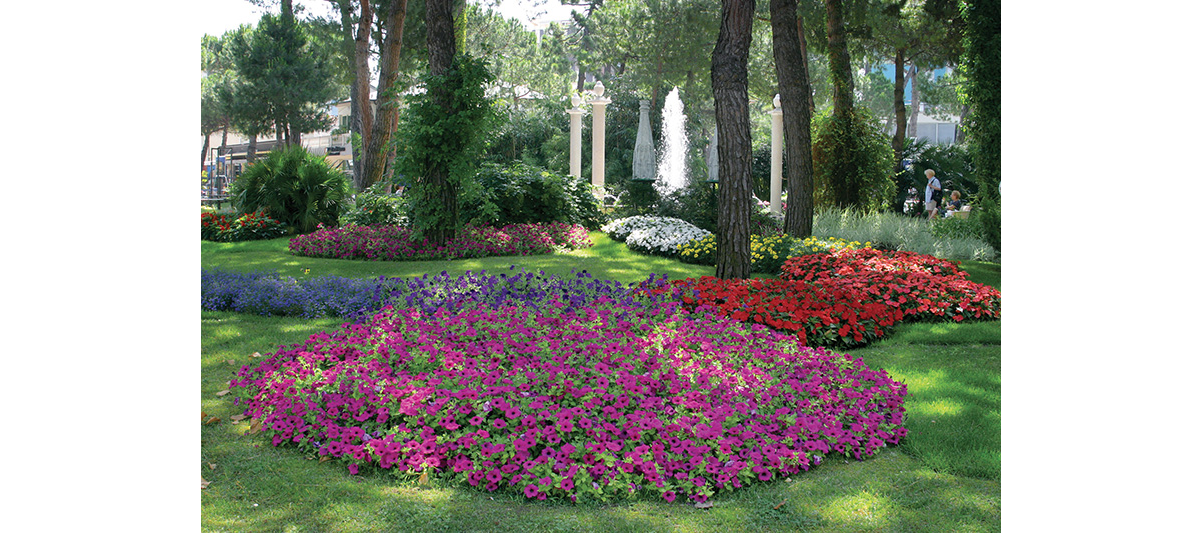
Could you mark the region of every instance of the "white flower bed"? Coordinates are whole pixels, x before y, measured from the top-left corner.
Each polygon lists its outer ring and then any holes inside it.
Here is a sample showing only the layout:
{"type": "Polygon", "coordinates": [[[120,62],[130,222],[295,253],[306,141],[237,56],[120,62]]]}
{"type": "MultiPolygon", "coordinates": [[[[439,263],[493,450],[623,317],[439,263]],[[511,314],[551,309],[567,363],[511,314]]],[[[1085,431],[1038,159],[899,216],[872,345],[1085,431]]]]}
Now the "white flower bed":
{"type": "Polygon", "coordinates": [[[660,255],[677,256],[679,247],[695,239],[702,239],[712,233],[679,219],[666,217],[644,216],[634,216],[612,221],[601,228],[609,237],[619,241],[624,241],[631,250],[660,255]]]}

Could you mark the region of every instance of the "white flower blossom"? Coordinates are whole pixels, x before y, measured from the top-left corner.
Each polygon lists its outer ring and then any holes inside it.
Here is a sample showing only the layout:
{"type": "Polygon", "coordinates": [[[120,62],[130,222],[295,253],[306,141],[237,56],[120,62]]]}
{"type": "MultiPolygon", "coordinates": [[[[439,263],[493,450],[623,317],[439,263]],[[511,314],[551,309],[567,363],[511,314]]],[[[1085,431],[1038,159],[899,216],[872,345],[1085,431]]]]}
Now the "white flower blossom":
{"type": "Polygon", "coordinates": [[[680,246],[696,239],[701,239],[712,234],[683,220],[667,217],[645,216],[634,216],[613,221],[600,228],[614,240],[624,241],[630,249],[647,253],[672,256],[677,254],[680,246]]]}

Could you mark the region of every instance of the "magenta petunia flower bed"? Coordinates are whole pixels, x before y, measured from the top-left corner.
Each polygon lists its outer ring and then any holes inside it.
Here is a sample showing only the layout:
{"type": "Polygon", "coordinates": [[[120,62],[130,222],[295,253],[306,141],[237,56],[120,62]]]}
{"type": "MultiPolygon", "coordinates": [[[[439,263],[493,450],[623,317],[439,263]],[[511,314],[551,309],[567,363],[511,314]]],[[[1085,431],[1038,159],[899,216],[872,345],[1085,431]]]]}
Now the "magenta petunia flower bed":
{"type": "Polygon", "coordinates": [[[636,495],[704,501],[714,494],[808,470],[830,454],[864,459],[905,436],[903,403],[906,387],[850,356],[802,346],[793,336],[670,303],[638,307],[601,297],[582,309],[554,299],[537,306],[494,306],[470,300],[431,312],[387,307],[368,321],[317,334],[240,370],[231,385],[240,405],[277,446],[292,445],[345,463],[352,474],[371,469],[447,476],[488,491],[511,490],[535,499],[558,498],[574,501],[636,495]]]}
{"type": "Polygon", "coordinates": [[[457,237],[443,246],[432,246],[427,239],[415,239],[413,228],[394,225],[349,226],[338,228],[324,228],[312,233],[295,237],[289,241],[288,248],[295,255],[324,258],[391,261],[456,259],[495,256],[512,256],[546,254],[558,250],[590,247],[594,244],[583,226],[555,222],[550,223],[513,224],[498,228],[468,226],[457,232],[457,237]]]}

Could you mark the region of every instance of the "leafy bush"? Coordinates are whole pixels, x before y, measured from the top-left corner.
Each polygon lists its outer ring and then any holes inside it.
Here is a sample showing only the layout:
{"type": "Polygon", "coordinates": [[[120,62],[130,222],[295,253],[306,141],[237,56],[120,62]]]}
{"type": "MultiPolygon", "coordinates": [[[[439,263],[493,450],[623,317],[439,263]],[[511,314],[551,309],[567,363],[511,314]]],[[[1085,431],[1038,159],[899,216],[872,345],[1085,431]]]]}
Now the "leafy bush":
{"type": "Polygon", "coordinates": [[[715,190],[709,183],[691,183],[659,198],[655,214],[660,217],[674,218],[682,220],[707,231],[715,232],[717,228],[718,197],[715,190]]]}
{"type": "Polygon", "coordinates": [[[349,195],[350,186],[343,172],[330,166],[324,158],[310,153],[301,146],[288,146],[271,152],[264,158],[248,166],[229,188],[233,203],[239,213],[247,214],[262,210],[271,217],[281,222],[295,233],[310,233],[320,225],[336,226],[344,201],[349,195]]]}
{"type": "Polygon", "coordinates": [[[381,182],[374,184],[366,190],[355,195],[353,207],[345,211],[339,220],[342,225],[356,225],[360,226],[375,225],[395,225],[400,224],[404,217],[407,209],[407,201],[399,194],[386,192],[386,184],[381,182]]]}
{"type": "Polygon", "coordinates": [[[499,228],[466,226],[450,241],[443,246],[435,247],[426,239],[419,239],[414,228],[390,225],[354,226],[332,229],[322,229],[310,234],[295,237],[288,244],[289,251],[300,256],[347,259],[395,261],[476,258],[481,257],[548,254],[560,249],[574,249],[592,246],[592,241],[582,226],[559,223],[540,224],[515,224],[499,228]]]}
{"type": "Polygon", "coordinates": [[[346,464],[351,475],[368,468],[408,473],[434,473],[490,491],[507,490],[537,499],[562,498],[576,502],[646,494],[672,501],[684,497],[700,503],[719,492],[798,473],[820,464],[827,455],[863,458],[903,439],[905,385],[849,356],[797,345],[795,338],[720,317],[682,311],[677,304],[639,308],[603,301],[579,310],[553,300],[543,305],[494,307],[477,301],[433,312],[386,308],[367,323],[320,333],[239,370],[230,387],[243,414],[256,421],[275,446],[291,445],[346,464]]]}
{"type": "Polygon", "coordinates": [[[406,96],[406,105],[400,113],[398,134],[393,138],[397,170],[405,176],[417,176],[409,190],[413,213],[412,222],[419,231],[449,235],[467,222],[459,214],[459,203],[451,200],[477,196],[479,186],[474,179],[482,155],[497,117],[492,101],[486,94],[486,85],[494,79],[485,60],[459,53],[445,72],[439,75],[427,74],[422,78],[427,90],[406,96]],[[440,95],[445,95],[446,101],[439,101],[440,95]]]}
{"type": "Polygon", "coordinates": [[[853,208],[870,212],[885,211],[894,200],[896,186],[892,176],[893,155],[888,137],[879,130],[869,112],[864,109],[855,109],[849,117],[836,116],[829,110],[816,118],[813,140],[814,202],[816,208],[853,208]]]}
{"type": "Polygon", "coordinates": [[[605,221],[589,181],[551,172],[518,162],[507,166],[485,164],[475,176],[480,188],[479,196],[462,200],[463,218],[471,224],[497,226],[512,224],[543,222],[558,222],[581,225],[589,229],[598,229],[605,221]]]}
{"type": "Polygon", "coordinates": [[[921,204],[917,215],[924,213],[924,189],[927,181],[924,172],[928,169],[934,170],[946,196],[943,204],[949,200],[950,191],[957,190],[962,194],[962,199],[966,202],[978,192],[978,186],[974,178],[974,170],[968,150],[963,145],[929,143],[927,140],[906,138],[903,157],[912,163],[896,176],[897,190],[898,194],[895,198],[896,207],[900,210],[910,188],[916,189],[916,194],[921,204]]]}
{"type": "Polygon", "coordinates": [[[208,212],[202,212],[201,219],[202,223],[201,239],[219,242],[233,242],[269,239],[281,237],[286,234],[286,229],[283,224],[266,216],[262,211],[238,216],[208,212]]]}

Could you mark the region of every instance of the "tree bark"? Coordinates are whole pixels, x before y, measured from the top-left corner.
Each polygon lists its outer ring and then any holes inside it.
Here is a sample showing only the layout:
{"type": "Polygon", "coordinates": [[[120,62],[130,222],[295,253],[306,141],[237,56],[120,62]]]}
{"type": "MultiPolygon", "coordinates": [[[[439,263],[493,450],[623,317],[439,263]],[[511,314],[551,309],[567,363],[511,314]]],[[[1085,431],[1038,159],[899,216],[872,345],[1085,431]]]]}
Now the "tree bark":
{"type": "Polygon", "coordinates": [[[251,134],[248,140],[248,146],[246,156],[246,162],[247,166],[252,163],[256,160],[257,148],[257,135],[251,134]]]}
{"type": "MultiPolygon", "coordinates": [[[[430,59],[429,73],[435,76],[445,74],[452,64],[456,46],[454,29],[452,0],[426,0],[426,17],[427,43],[430,59]]],[[[455,236],[458,214],[457,187],[450,178],[449,169],[445,161],[435,161],[427,171],[426,181],[435,192],[436,201],[441,204],[437,224],[426,232],[430,241],[435,247],[444,245],[455,236]]],[[[449,114],[452,110],[451,96],[441,89],[431,92],[431,99],[449,114]]]]}
{"type": "Polygon", "coordinates": [[[751,258],[750,241],[751,155],[748,88],[748,59],[755,5],[755,0],[723,0],[721,25],[712,58],[711,76],[718,130],[718,216],[716,276],[722,279],[748,278],[750,274],[751,258]]]}
{"type": "Polygon", "coordinates": [[[914,64],[911,68],[911,79],[912,87],[911,91],[912,97],[911,106],[911,114],[909,118],[908,128],[912,131],[915,137],[917,134],[917,124],[920,111],[920,98],[917,85],[918,75],[918,67],[914,64]]]}
{"type": "MultiPolygon", "coordinates": [[[[796,19],[797,25],[797,32],[799,37],[801,58],[803,58],[802,66],[806,80],[808,77],[808,52],[805,34],[803,26],[803,17],[798,15],[796,19]]],[[[810,117],[815,116],[815,106],[811,84],[806,94],[806,99],[810,117]]]]}
{"type": "Polygon", "coordinates": [[[812,235],[813,203],[812,153],[811,148],[811,114],[808,102],[811,90],[805,66],[807,59],[802,52],[799,26],[791,21],[797,20],[796,0],[770,0],[773,48],[783,117],[784,136],[787,159],[788,204],[785,213],[785,231],[793,237],[801,239],[812,235]]]}
{"type": "Polygon", "coordinates": [[[368,66],[370,27],[374,15],[371,1],[361,2],[361,14],[357,27],[353,21],[354,5],[352,0],[329,0],[339,11],[341,20],[343,41],[343,55],[354,65],[350,95],[350,116],[348,131],[351,135],[358,134],[361,144],[356,148],[353,142],[351,146],[352,159],[356,162],[352,171],[352,181],[355,187],[361,190],[362,178],[361,165],[363,154],[364,141],[369,133],[369,123],[371,116],[369,93],[371,76],[368,66]],[[363,128],[366,120],[367,127],[363,128]]]}
{"type": "Polygon", "coordinates": [[[210,142],[209,135],[204,135],[204,142],[202,147],[201,156],[201,166],[202,170],[205,169],[206,156],[208,152],[210,142]]]}
{"type": "Polygon", "coordinates": [[[906,134],[906,119],[904,99],[905,75],[906,50],[902,47],[897,49],[894,59],[894,74],[895,78],[893,90],[893,108],[895,116],[895,131],[892,139],[893,159],[893,171],[900,172],[904,170],[902,165],[904,141],[906,134]]]}
{"type": "Polygon", "coordinates": [[[825,0],[828,44],[829,48],[831,81],[833,85],[833,107],[835,115],[847,115],[853,110],[853,80],[843,18],[843,0],[825,0]]]}
{"type": "Polygon", "coordinates": [[[381,48],[380,69],[380,81],[377,92],[376,116],[370,131],[369,142],[365,143],[365,148],[362,167],[362,182],[358,184],[360,189],[364,189],[380,181],[383,176],[392,135],[397,126],[399,96],[394,86],[397,79],[403,36],[404,24],[408,0],[392,0],[386,11],[381,11],[378,15],[386,17],[384,42],[381,48]]]}

